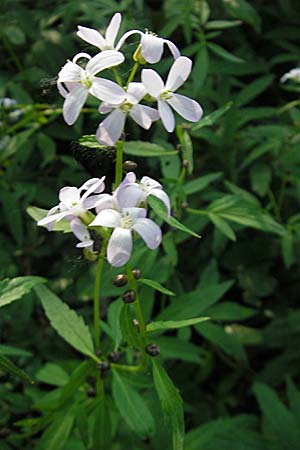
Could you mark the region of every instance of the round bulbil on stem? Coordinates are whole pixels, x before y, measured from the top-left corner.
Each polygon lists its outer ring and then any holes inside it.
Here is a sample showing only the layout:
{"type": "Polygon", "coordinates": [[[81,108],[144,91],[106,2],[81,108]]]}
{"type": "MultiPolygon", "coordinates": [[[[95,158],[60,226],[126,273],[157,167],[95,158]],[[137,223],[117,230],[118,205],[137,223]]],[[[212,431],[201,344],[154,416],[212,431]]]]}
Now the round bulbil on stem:
{"type": "Polygon", "coordinates": [[[151,343],[146,346],[145,350],[147,354],[153,357],[158,356],[160,354],[160,350],[159,346],[153,343],[151,343]]]}
{"type": "Polygon", "coordinates": [[[123,170],[126,172],[130,172],[135,171],[138,165],[136,162],[129,160],[128,160],[123,163],[123,170]]]}
{"type": "Polygon", "coordinates": [[[135,279],[140,279],[141,277],[141,271],[138,269],[134,269],[133,268],[132,273],[135,279]]]}
{"type": "Polygon", "coordinates": [[[114,286],[118,287],[122,287],[126,285],[128,281],[128,279],[126,275],[124,274],[118,274],[120,275],[116,275],[112,282],[114,286]]]}
{"type": "Polygon", "coordinates": [[[136,297],[135,291],[131,290],[129,290],[124,293],[122,298],[125,304],[133,303],[135,301],[136,297]]]}

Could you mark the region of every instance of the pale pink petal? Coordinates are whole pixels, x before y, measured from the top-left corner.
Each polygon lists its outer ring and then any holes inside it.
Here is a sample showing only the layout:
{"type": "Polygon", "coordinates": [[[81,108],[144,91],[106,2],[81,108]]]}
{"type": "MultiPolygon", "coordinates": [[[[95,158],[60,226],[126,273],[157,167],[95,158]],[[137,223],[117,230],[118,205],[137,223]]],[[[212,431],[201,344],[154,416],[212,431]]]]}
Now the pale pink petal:
{"type": "Polygon", "coordinates": [[[92,251],[93,247],[94,241],[90,239],[90,240],[85,241],[81,242],[76,245],[77,248],[90,248],[92,251]]]}
{"type": "Polygon", "coordinates": [[[99,107],[98,110],[101,114],[106,114],[111,112],[116,106],[117,105],[112,105],[105,102],[102,102],[99,107]]]}
{"type": "MultiPolygon", "coordinates": [[[[95,195],[91,195],[87,198],[83,200],[82,205],[84,208],[89,210],[90,209],[94,208],[98,205],[102,203],[103,203],[104,200],[107,200],[106,196],[109,194],[97,194],[95,195]],[[104,196],[105,196],[105,198],[101,198],[104,196]]],[[[111,205],[108,206],[111,207],[111,205]]]]}
{"type": "Polygon", "coordinates": [[[116,192],[116,196],[118,203],[122,209],[123,208],[136,207],[140,202],[146,199],[146,194],[142,191],[138,185],[134,184],[126,184],[128,185],[120,186],[116,192]]]}
{"type": "Polygon", "coordinates": [[[165,88],[173,92],[177,90],[186,80],[191,72],[192,66],[192,62],[188,57],[181,56],[175,60],[169,72],[165,88]]]}
{"type": "Polygon", "coordinates": [[[147,112],[146,106],[140,105],[135,105],[131,110],[129,113],[130,117],[139,125],[145,129],[149,129],[152,125],[152,121],[147,112]]]}
{"type": "Polygon", "coordinates": [[[88,90],[84,87],[80,85],[67,94],[66,98],[63,105],[63,115],[64,119],[69,126],[75,123],[79,115],[82,108],[85,103],[88,96],[88,90]]]}
{"type": "Polygon", "coordinates": [[[106,50],[94,56],[86,65],[86,70],[89,75],[95,75],[99,72],[103,70],[117,65],[123,62],[125,58],[123,54],[117,51],[113,50],[106,50]]]}
{"type": "Polygon", "coordinates": [[[63,83],[57,82],[57,87],[59,91],[60,94],[65,98],[71,90],[75,89],[76,87],[80,86],[79,82],[65,82],[63,83]]]}
{"type": "Polygon", "coordinates": [[[118,43],[115,48],[117,50],[119,50],[122,46],[128,37],[132,36],[130,35],[139,34],[141,36],[144,34],[141,31],[137,30],[129,30],[131,31],[126,32],[120,39],[118,43]]]}
{"type": "Polygon", "coordinates": [[[147,93],[147,91],[143,83],[137,82],[133,82],[129,83],[126,93],[129,94],[135,98],[136,102],[136,103],[140,102],[147,93]]]}
{"type": "Polygon", "coordinates": [[[78,26],[78,30],[77,35],[82,39],[90,44],[95,46],[101,49],[105,46],[105,40],[101,35],[99,32],[94,29],[89,28],[81,26],[78,26]]]}
{"type": "Polygon", "coordinates": [[[146,209],[142,208],[134,207],[127,207],[122,209],[122,217],[129,217],[133,219],[134,221],[137,219],[141,218],[145,218],[147,213],[146,209]]]}
{"type": "Polygon", "coordinates": [[[84,75],[84,70],[78,65],[70,61],[63,66],[58,75],[58,81],[59,83],[66,82],[77,82],[81,80],[81,79],[84,75]]]}
{"type": "Polygon", "coordinates": [[[108,194],[101,194],[101,195],[97,202],[95,206],[97,214],[101,211],[105,209],[113,209],[114,207],[114,203],[113,196],[108,194]]]}
{"type": "Polygon", "coordinates": [[[172,132],[174,130],[175,126],[175,119],[172,111],[168,104],[164,101],[160,100],[158,102],[158,110],[163,124],[165,128],[168,132],[172,132]]]}
{"type": "Polygon", "coordinates": [[[122,103],[125,99],[125,93],[123,89],[119,85],[112,81],[102,78],[94,78],[91,87],[89,91],[92,95],[99,99],[112,104],[118,104],[122,103]]]}
{"type": "Polygon", "coordinates": [[[79,189],[79,191],[85,190],[89,190],[92,186],[94,190],[90,191],[98,194],[102,192],[105,188],[104,182],[105,178],[105,176],[104,175],[101,179],[99,178],[92,178],[86,181],[79,189]]]}
{"type": "Polygon", "coordinates": [[[176,58],[180,57],[180,52],[174,43],[169,40],[164,39],[164,43],[166,43],[174,58],[174,59],[178,59],[176,58]]]}
{"type": "Polygon", "coordinates": [[[169,218],[171,213],[171,209],[170,200],[167,194],[163,190],[159,189],[152,189],[149,193],[149,195],[153,195],[159,198],[165,204],[167,211],[168,218],[169,218]]]}
{"type": "Polygon", "coordinates": [[[37,224],[39,226],[46,226],[48,229],[48,225],[53,224],[58,221],[71,214],[69,210],[55,214],[47,216],[38,221],[37,224]]]}
{"type": "Polygon", "coordinates": [[[120,213],[115,210],[111,209],[107,209],[100,211],[100,212],[96,217],[89,225],[90,226],[101,226],[113,228],[117,227],[121,225],[121,217],[120,213]]]}
{"type": "Polygon", "coordinates": [[[122,17],[120,13],[116,13],[112,18],[108,26],[105,34],[106,42],[106,46],[109,46],[113,48],[115,43],[116,37],[118,33],[120,26],[122,18],[122,17]]]}
{"type": "Polygon", "coordinates": [[[148,192],[148,190],[157,189],[162,189],[162,185],[160,183],[153,179],[147,176],[144,176],[140,181],[141,184],[145,186],[142,187],[145,187],[148,192]]]}
{"type": "Polygon", "coordinates": [[[142,219],[137,219],[136,223],[133,225],[133,229],[140,235],[145,242],[148,247],[148,248],[153,249],[157,248],[160,244],[161,243],[162,235],[160,227],[153,222],[152,220],[145,218],[140,218],[142,219]]]}
{"type": "Polygon", "coordinates": [[[59,194],[59,198],[60,202],[64,204],[66,207],[70,208],[74,206],[79,203],[80,203],[80,193],[79,189],[75,187],[70,187],[68,186],[61,189],[60,188],[59,194]]]}
{"type": "Polygon", "coordinates": [[[96,137],[101,144],[111,146],[115,144],[119,139],[123,131],[126,117],[125,113],[118,109],[116,109],[110,113],[104,121],[100,123],[96,132],[96,137]]]}
{"type": "Polygon", "coordinates": [[[130,257],[132,249],[132,239],[131,230],[118,227],[114,229],[114,230],[111,236],[108,244],[107,253],[107,257],[108,261],[112,266],[116,267],[120,267],[126,264],[130,257]]]}
{"type": "Polygon", "coordinates": [[[203,114],[203,111],[200,105],[194,100],[182,95],[178,94],[173,94],[172,98],[166,100],[172,107],[177,113],[185,119],[194,122],[196,122],[200,120],[203,114]]]}
{"type": "Polygon", "coordinates": [[[88,241],[90,238],[90,234],[86,226],[82,223],[80,219],[76,218],[70,221],[70,227],[73,233],[77,238],[78,240],[83,241],[88,241]]]}
{"type": "Polygon", "coordinates": [[[164,84],[162,79],[161,78],[154,70],[150,69],[143,69],[141,75],[142,81],[148,93],[155,98],[158,98],[160,94],[164,89],[164,84]]]}
{"type": "Polygon", "coordinates": [[[142,35],[141,42],[141,49],[142,55],[146,61],[152,64],[153,63],[157,63],[161,58],[163,53],[163,49],[164,41],[163,39],[157,36],[152,35],[152,34],[147,33],[142,35]]]}

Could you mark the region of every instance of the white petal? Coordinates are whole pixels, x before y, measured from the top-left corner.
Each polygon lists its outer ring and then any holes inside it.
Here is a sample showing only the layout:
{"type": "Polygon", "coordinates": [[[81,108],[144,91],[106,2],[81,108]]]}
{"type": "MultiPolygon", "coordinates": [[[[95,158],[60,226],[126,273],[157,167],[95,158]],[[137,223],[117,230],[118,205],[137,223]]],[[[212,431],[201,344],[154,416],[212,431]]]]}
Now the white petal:
{"type": "Polygon", "coordinates": [[[111,146],[115,144],[119,139],[123,131],[126,117],[125,113],[118,109],[116,109],[112,112],[111,112],[103,122],[101,122],[96,132],[96,137],[101,144],[111,146]]]}
{"type": "Polygon", "coordinates": [[[126,207],[128,208],[123,208],[122,211],[123,217],[126,216],[130,216],[134,221],[140,218],[145,218],[147,213],[146,210],[147,209],[135,207],[126,207]]]}
{"type": "Polygon", "coordinates": [[[130,83],[129,84],[126,93],[131,95],[136,99],[136,103],[140,102],[147,93],[147,91],[143,83],[137,82],[132,82],[130,83]]]}
{"type": "Polygon", "coordinates": [[[81,26],[78,26],[78,30],[77,35],[82,39],[90,44],[95,46],[101,49],[105,46],[105,40],[101,35],[99,32],[94,29],[89,28],[81,26]]]}
{"type": "Polygon", "coordinates": [[[60,94],[61,94],[65,99],[68,94],[68,93],[80,85],[78,82],[65,82],[63,83],[57,82],[57,86],[60,94]]]}
{"type": "Polygon", "coordinates": [[[177,113],[185,119],[190,121],[195,122],[199,121],[203,114],[203,111],[200,105],[194,100],[182,95],[178,94],[173,94],[172,98],[168,99],[167,101],[177,113]]]}
{"type": "Polygon", "coordinates": [[[75,187],[70,187],[68,186],[61,189],[60,188],[59,194],[59,198],[60,202],[64,204],[67,208],[70,208],[76,204],[80,203],[80,193],[79,189],[75,187]]]}
{"type": "Polygon", "coordinates": [[[139,125],[145,129],[149,129],[152,125],[152,121],[147,112],[146,106],[140,105],[135,105],[131,110],[129,114],[132,119],[139,125]]]}
{"type": "Polygon", "coordinates": [[[122,18],[121,14],[120,13],[116,13],[112,18],[107,28],[105,35],[106,41],[106,45],[109,46],[114,47],[115,40],[119,30],[122,18]]]}
{"type": "Polygon", "coordinates": [[[81,242],[76,245],[77,248],[91,248],[89,249],[93,250],[93,246],[94,242],[93,240],[89,240],[81,242]]]}
{"type": "Polygon", "coordinates": [[[128,37],[134,34],[139,34],[141,36],[144,34],[141,31],[137,30],[134,29],[127,32],[121,37],[118,43],[115,48],[117,50],[119,50],[122,46],[128,37]]]}
{"type": "Polygon", "coordinates": [[[171,212],[170,200],[167,194],[161,189],[154,189],[150,191],[149,194],[153,195],[159,198],[165,205],[167,209],[167,214],[169,219],[171,212]]]}
{"type": "Polygon", "coordinates": [[[106,114],[111,112],[115,107],[120,106],[118,105],[112,105],[108,103],[104,102],[102,102],[99,107],[98,110],[101,114],[106,114]]]}
{"type": "Polygon", "coordinates": [[[78,240],[82,241],[86,241],[90,240],[90,234],[86,226],[82,223],[80,219],[76,218],[70,221],[70,227],[73,233],[77,238],[78,240]]]}
{"type": "Polygon", "coordinates": [[[132,237],[130,229],[125,229],[117,227],[113,232],[108,243],[107,254],[108,261],[111,265],[116,267],[120,267],[126,264],[130,257],[132,249],[132,237]]]}
{"type": "Polygon", "coordinates": [[[63,66],[58,75],[58,81],[59,83],[66,82],[78,82],[84,75],[84,70],[78,65],[70,61],[63,66]]]}
{"type": "Polygon", "coordinates": [[[105,209],[113,209],[114,207],[114,205],[113,196],[108,194],[101,194],[95,206],[97,214],[101,211],[105,209]]]}
{"type": "Polygon", "coordinates": [[[79,59],[84,58],[90,60],[93,58],[88,54],[84,52],[81,52],[79,53],[73,57],[73,58],[72,62],[76,64],[79,59]]]}
{"type": "Polygon", "coordinates": [[[164,101],[160,100],[158,102],[158,110],[162,121],[165,128],[168,132],[172,132],[174,130],[175,126],[175,119],[172,111],[168,104],[164,101]]]}
{"type": "Polygon", "coordinates": [[[147,62],[152,63],[157,63],[161,59],[163,52],[163,50],[164,40],[161,38],[148,33],[142,35],[141,42],[141,47],[142,55],[147,62]]]}
{"type": "Polygon", "coordinates": [[[43,218],[37,222],[37,225],[40,226],[46,226],[50,231],[52,230],[47,227],[52,224],[53,224],[58,221],[59,221],[70,214],[70,210],[59,213],[50,215],[49,215],[43,218]]]}
{"type": "Polygon", "coordinates": [[[85,103],[88,96],[88,89],[80,85],[67,94],[66,98],[63,105],[63,115],[64,119],[69,126],[75,123],[79,115],[82,108],[85,103]]]}
{"type": "Polygon", "coordinates": [[[174,59],[178,59],[176,58],[180,57],[180,52],[174,43],[168,40],[164,39],[164,43],[166,43],[174,58],[174,59]]]}
{"type": "Polygon", "coordinates": [[[125,58],[123,54],[117,51],[113,50],[106,50],[94,56],[86,65],[86,70],[89,75],[94,75],[103,70],[117,65],[123,62],[125,58]]]}
{"type": "Polygon", "coordinates": [[[166,89],[173,92],[177,90],[186,80],[191,72],[192,66],[192,62],[188,57],[181,56],[175,60],[169,72],[166,84],[166,89]]]}
{"type": "Polygon", "coordinates": [[[100,211],[100,212],[96,217],[89,225],[90,226],[101,226],[114,228],[120,226],[121,224],[121,218],[120,213],[112,209],[107,209],[100,211]]]}
{"type": "Polygon", "coordinates": [[[120,186],[118,189],[116,193],[116,197],[119,204],[121,208],[125,208],[136,207],[141,201],[145,200],[146,196],[146,194],[140,189],[138,185],[134,184],[126,184],[128,185],[120,186]]]}
{"type": "Polygon", "coordinates": [[[140,180],[140,184],[145,186],[142,187],[147,191],[147,192],[153,189],[162,189],[162,185],[160,183],[153,179],[147,176],[145,176],[140,180]]]}
{"type": "Polygon", "coordinates": [[[133,228],[142,238],[145,242],[148,247],[148,248],[153,249],[157,248],[160,244],[161,243],[162,235],[160,227],[157,225],[151,220],[146,218],[141,218],[143,219],[137,219],[136,223],[134,224],[133,228]]]}
{"type": "Polygon", "coordinates": [[[112,81],[101,78],[97,78],[95,77],[92,82],[92,85],[89,91],[92,95],[101,100],[114,104],[118,104],[122,103],[125,99],[125,92],[119,85],[112,81]]]}
{"type": "Polygon", "coordinates": [[[104,183],[105,177],[104,175],[101,179],[99,178],[92,178],[86,181],[79,189],[79,191],[91,189],[90,188],[93,186],[94,188],[92,192],[99,193],[100,193],[104,190],[105,186],[104,183]]]}
{"type": "MultiPolygon", "coordinates": [[[[98,204],[103,202],[104,200],[106,201],[107,200],[106,196],[109,194],[97,194],[95,195],[91,195],[83,201],[82,205],[84,208],[89,210],[90,209],[95,208],[98,204]],[[104,199],[101,197],[105,196],[105,199],[104,199]]],[[[111,207],[110,204],[109,206],[111,207]]]]}
{"type": "Polygon", "coordinates": [[[154,70],[150,69],[143,69],[141,75],[142,81],[148,93],[155,98],[158,98],[160,94],[164,89],[164,84],[162,79],[161,78],[154,70]]]}

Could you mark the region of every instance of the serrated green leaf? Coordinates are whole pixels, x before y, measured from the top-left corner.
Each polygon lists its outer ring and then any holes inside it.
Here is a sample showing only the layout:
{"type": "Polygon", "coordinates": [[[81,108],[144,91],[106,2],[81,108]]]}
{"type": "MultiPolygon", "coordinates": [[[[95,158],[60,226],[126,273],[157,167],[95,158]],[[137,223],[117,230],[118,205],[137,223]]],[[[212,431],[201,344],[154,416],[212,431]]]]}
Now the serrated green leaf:
{"type": "Polygon", "coordinates": [[[236,97],[236,98],[235,102],[237,106],[242,106],[249,103],[263,92],[270,86],[274,79],[274,75],[266,75],[264,76],[259,78],[252,82],[242,89],[240,91],[236,97]]]}
{"type": "Polygon", "coordinates": [[[152,359],[153,367],[153,375],[155,387],[167,420],[170,422],[172,431],[173,450],[183,450],[184,436],[184,424],[183,403],[180,395],[167,373],[157,360],[152,359]]]}
{"type": "Polygon", "coordinates": [[[216,227],[218,229],[228,238],[233,241],[236,241],[236,237],[234,232],[233,230],[226,220],[223,219],[217,215],[213,213],[209,213],[209,215],[208,215],[210,219],[216,227]]]}
{"type": "Polygon", "coordinates": [[[35,291],[40,299],[44,308],[46,314],[52,326],[62,338],[66,340],[73,348],[86,355],[94,358],[94,351],[92,338],[89,329],[81,316],[80,316],[46,287],[46,286],[35,286],[35,291]]]}
{"type": "Polygon", "coordinates": [[[9,359],[4,356],[0,354],[0,366],[1,370],[2,370],[27,382],[33,383],[31,379],[23,370],[19,368],[12,362],[9,359]]]}
{"type": "Polygon", "coordinates": [[[19,356],[28,357],[32,356],[32,353],[28,351],[11,346],[10,345],[0,344],[0,355],[11,356],[19,356]]]}
{"type": "Polygon", "coordinates": [[[54,420],[50,425],[43,434],[38,444],[35,448],[35,450],[62,450],[64,449],[73,427],[75,416],[71,411],[65,411],[56,415],[54,420]]]}
{"type": "Polygon", "coordinates": [[[131,312],[130,305],[126,304],[123,304],[120,315],[120,327],[124,341],[128,343],[130,345],[138,348],[140,345],[140,338],[137,331],[136,327],[134,326],[133,319],[131,312]]]}
{"type": "Polygon", "coordinates": [[[142,278],[141,277],[138,281],[138,282],[148,286],[164,294],[171,296],[175,296],[175,293],[166,288],[159,283],[153,280],[142,278]]]}
{"type": "Polygon", "coordinates": [[[103,382],[102,380],[98,382],[98,389],[97,402],[95,414],[95,419],[93,431],[93,448],[99,450],[106,450],[111,448],[112,432],[111,426],[110,407],[109,403],[107,400],[103,387],[100,386],[103,382]]]}
{"type": "Polygon", "coordinates": [[[39,369],[35,376],[38,381],[48,384],[56,386],[63,386],[67,384],[69,380],[69,376],[67,372],[58,365],[53,363],[46,363],[44,366],[39,369]]]}
{"type": "Polygon", "coordinates": [[[0,307],[4,306],[11,303],[16,300],[21,298],[28,293],[37,285],[41,283],[45,283],[47,281],[45,278],[34,276],[26,276],[24,277],[18,277],[11,279],[5,279],[0,282],[0,307]]]}
{"type": "Polygon", "coordinates": [[[223,176],[223,172],[217,172],[215,173],[211,173],[192,180],[184,184],[183,189],[186,194],[189,195],[199,192],[203,190],[212,182],[219,179],[223,176]]]}
{"type": "Polygon", "coordinates": [[[147,405],[137,390],[133,388],[132,384],[129,384],[126,378],[121,376],[118,372],[114,370],[113,373],[112,389],[114,401],[118,408],[121,415],[132,431],[136,433],[142,437],[146,437],[152,434],[154,430],[154,420],[150,411],[147,405]]]}
{"type": "Polygon", "coordinates": [[[178,150],[173,150],[169,151],[164,149],[165,148],[156,144],[143,141],[125,141],[123,150],[125,154],[134,156],[147,157],[160,157],[174,155],[178,154],[178,150]]]}
{"type": "Polygon", "coordinates": [[[216,29],[225,29],[238,26],[242,24],[242,21],[238,20],[213,20],[206,23],[205,27],[207,30],[216,29]]]}
{"type": "Polygon", "coordinates": [[[208,115],[203,118],[197,123],[194,125],[192,125],[192,132],[194,132],[204,127],[211,126],[215,124],[217,120],[221,117],[232,107],[233,103],[234,102],[230,101],[217,110],[208,115]]]}
{"type": "Polygon", "coordinates": [[[218,56],[232,63],[242,63],[245,61],[241,58],[240,58],[229,52],[227,50],[220,46],[212,42],[209,42],[207,45],[210,50],[218,56]]]}
{"type": "Polygon", "coordinates": [[[150,322],[146,327],[146,331],[149,332],[153,332],[162,330],[173,329],[177,329],[194,325],[205,321],[210,320],[210,317],[199,317],[201,318],[185,319],[187,320],[177,321],[160,321],[150,322]]]}
{"type": "MultiPolygon", "coordinates": [[[[47,216],[48,210],[32,206],[28,206],[26,210],[30,217],[31,217],[37,222],[43,218],[47,216]]],[[[65,233],[67,233],[71,232],[70,223],[63,219],[54,224],[53,229],[53,231],[62,231],[65,233]]]]}
{"type": "Polygon", "coordinates": [[[248,1],[244,0],[223,0],[223,3],[229,14],[230,14],[235,18],[240,19],[245,22],[253,26],[256,32],[260,32],[261,26],[261,18],[256,10],[248,1]]]}

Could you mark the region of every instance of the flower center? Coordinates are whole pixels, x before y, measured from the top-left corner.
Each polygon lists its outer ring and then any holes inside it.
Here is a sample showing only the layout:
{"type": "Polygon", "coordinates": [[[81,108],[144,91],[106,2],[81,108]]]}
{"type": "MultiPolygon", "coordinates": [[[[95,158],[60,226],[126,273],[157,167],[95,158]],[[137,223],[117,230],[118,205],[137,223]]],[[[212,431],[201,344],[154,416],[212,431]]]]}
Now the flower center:
{"type": "Polygon", "coordinates": [[[130,110],[131,110],[133,106],[134,105],[127,101],[126,101],[122,103],[120,107],[121,110],[126,113],[130,112],[130,110]]]}
{"type": "Polygon", "coordinates": [[[85,77],[80,80],[81,84],[88,89],[91,88],[92,84],[92,82],[88,77],[86,73],[85,76],[85,77]]]}
{"type": "Polygon", "coordinates": [[[134,222],[133,218],[126,212],[127,213],[122,213],[122,228],[131,229],[134,223],[134,222]]]}
{"type": "Polygon", "coordinates": [[[170,90],[166,90],[166,91],[161,92],[160,97],[161,100],[167,100],[172,98],[172,96],[173,96],[171,91],[170,90]]]}

